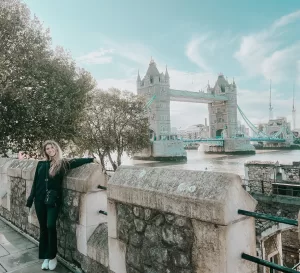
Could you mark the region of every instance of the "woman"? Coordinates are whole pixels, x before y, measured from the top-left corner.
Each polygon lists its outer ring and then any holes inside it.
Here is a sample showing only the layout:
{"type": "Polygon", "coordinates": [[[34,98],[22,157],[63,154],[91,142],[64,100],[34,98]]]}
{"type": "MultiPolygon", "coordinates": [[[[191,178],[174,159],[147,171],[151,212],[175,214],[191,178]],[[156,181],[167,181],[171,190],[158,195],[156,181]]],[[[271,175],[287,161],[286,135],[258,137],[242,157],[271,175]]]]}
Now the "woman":
{"type": "Polygon", "coordinates": [[[73,159],[69,161],[63,159],[61,149],[55,141],[46,141],[43,146],[43,150],[47,160],[38,162],[30,195],[27,200],[26,206],[30,208],[34,201],[37,217],[39,222],[40,228],[39,255],[39,259],[44,259],[42,266],[43,271],[48,269],[53,270],[57,267],[57,260],[56,256],[57,252],[57,241],[56,222],[61,204],[62,200],[62,183],[65,173],[69,170],[94,161],[94,158],[85,158],[73,159]]]}

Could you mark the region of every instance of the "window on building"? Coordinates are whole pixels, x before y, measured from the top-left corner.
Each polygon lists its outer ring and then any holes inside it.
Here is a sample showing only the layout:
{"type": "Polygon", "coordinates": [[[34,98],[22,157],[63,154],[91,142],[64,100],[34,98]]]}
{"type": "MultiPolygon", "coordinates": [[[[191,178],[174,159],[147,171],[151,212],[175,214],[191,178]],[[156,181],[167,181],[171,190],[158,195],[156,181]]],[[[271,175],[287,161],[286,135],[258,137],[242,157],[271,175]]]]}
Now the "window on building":
{"type": "Polygon", "coordinates": [[[153,84],[153,78],[154,77],[150,76],[150,84],[153,84]]]}

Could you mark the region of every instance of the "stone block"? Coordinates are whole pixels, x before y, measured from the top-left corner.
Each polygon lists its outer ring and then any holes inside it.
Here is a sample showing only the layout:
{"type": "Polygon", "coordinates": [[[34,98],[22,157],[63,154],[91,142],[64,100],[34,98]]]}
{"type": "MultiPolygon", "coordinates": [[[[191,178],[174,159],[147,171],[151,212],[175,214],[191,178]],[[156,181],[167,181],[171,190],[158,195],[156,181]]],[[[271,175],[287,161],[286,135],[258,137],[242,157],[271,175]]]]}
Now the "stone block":
{"type": "MultiPolygon", "coordinates": [[[[1,199],[5,199],[7,203],[8,182],[8,179],[7,170],[13,160],[9,158],[0,158],[0,205],[1,207],[3,202],[4,205],[4,200],[1,199]]],[[[7,205],[5,202],[5,207],[7,207],[7,205]]]]}
{"type": "Polygon", "coordinates": [[[126,268],[126,262],[125,258],[126,254],[126,245],[122,242],[116,239],[108,237],[109,255],[109,269],[114,272],[117,273],[127,273],[126,268]]]}
{"type": "Polygon", "coordinates": [[[107,209],[108,217],[107,215],[108,223],[108,235],[112,238],[117,238],[117,218],[116,203],[113,201],[108,201],[107,205],[107,209]]]}
{"type": "Polygon", "coordinates": [[[94,226],[104,222],[107,222],[107,216],[99,213],[99,210],[107,211],[107,196],[106,191],[99,191],[95,192],[90,192],[86,194],[82,194],[80,198],[80,204],[79,223],[80,225],[89,226],[94,226]]]}
{"type": "Polygon", "coordinates": [[[89,226],[89,227],[81,225],[77,225],[76,228],[77,249],[80,253],[87,256],[87,243],[90,237],[98,226],[99,225],[89,226]]]}
{"type": "Polygon", "coordinates": [[[107,178],[106,174],[103,173],[101,165],[97,164],[86,164],[82,166],[74,169],[70,171],[64,180],[63,184],[64,188],[75,191],[84,193],[89,192],[99,191],[98,186],[100,185],[106,187],[107,187],[107,178]]]}
{"type": "Polygon", "coordinates": [[[35,172],[38,162],[38,160],[27,160],[28,163],[23,167],[22,172],[22,178],[28,180],[32,180],[33,182],[34,178],[35,172]]]}
{"type": "Polygon", "coordinates": [[[33,181],[31,180],[26,180],[26,201],[29,196],[30,195],[33,183],[33,181]]]}
{"type": "Polygon", "coordinates": [[[131,167],[121,166],[109,181],[108,186],[108,199],[126,203],[141,206],[175,214],[190,218],[222,225],[226,225],[243,217],[237,213],[238,209],[253,211],[257,203],[242,187],[242,183],[241,178],[237,175],[226,173],[180,170],[164,168],[159,168],[131,167]]]}
{"type": "Polygon", "coordinates": [[[30,160],[24,159],[26,160],[13,160],[9,166],[7,170],[7,172],[8,176],[22,178],[22,170],[28,166],[33,164],[32,162],[36,160],[30,160]]]}
{"type": "Polygon", "coordinates": [[[87,243],[88,246],[87,251],[87,256],[103,265],[103,266],[108,267],[109,260],[108,257],[108,232],[107,223],[101,223],[96,229],[89,239],[87,243]]]}
{"type": "Polygon", "coordinates": [[[0,204],[2,207],[10,211],[10,202],[7,201],[10,200],[10,196],[8,196],[7,192],[1,199],[0,204]]]}
{"type": "Polygon", "coordinates": [[[7,174],[7,169],[10,165],[12,163],[13,159],[9,158],[0,158],[0,174],[7,174]]]}
{"type": "Polygon", "coordinates": [[[238,272],[251,273],[256,272],[258,266],[254,263],[241,259],[241,253],[245,253],[256,257],[256,248],[255,241],[256,243],[255,224],[255,220],[253,217],[249,217],[234,223],[226,227],[226,234],[225,232],[226,240],[226,266],[227,272],[238,272]]]}

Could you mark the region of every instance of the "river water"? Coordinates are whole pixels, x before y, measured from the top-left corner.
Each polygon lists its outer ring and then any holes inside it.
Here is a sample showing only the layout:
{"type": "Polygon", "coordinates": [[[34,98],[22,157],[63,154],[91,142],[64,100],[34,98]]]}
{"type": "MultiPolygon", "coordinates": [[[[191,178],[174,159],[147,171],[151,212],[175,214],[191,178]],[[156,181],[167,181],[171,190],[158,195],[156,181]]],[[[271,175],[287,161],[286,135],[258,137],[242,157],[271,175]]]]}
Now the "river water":
{"type": "Polygon", "coordinates": [[[125,158],[122,165],[140,165],[152,167],[164,167],[180,169],[195,170],[202,170],[222,172],[228,172],[237,174],[243,177],[244,175],[244,163],[248,161],[279,161],[279,163],[290,164],[294,161],[300,161],[300,150],[257,150],[255,155],[228,155],[206,154],[202,151],[192,150],[187,150],[187,163],[163,162],[141,161],[125,158]]]}

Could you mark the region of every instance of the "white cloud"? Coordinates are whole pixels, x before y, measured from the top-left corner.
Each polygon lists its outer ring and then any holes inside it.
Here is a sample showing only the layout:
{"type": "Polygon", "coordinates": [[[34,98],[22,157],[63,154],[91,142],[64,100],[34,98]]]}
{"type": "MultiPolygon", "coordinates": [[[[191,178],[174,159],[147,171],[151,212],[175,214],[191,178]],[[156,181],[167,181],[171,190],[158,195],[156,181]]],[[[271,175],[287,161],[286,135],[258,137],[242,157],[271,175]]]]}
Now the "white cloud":
{"type": "Polygon", "coordinates": [[[292,13],[291,13],[287,15],[283,16],[278,20],[274,22],[273,27],[276,28],[282,27],[287,25],[291,23],[292,23],[300,18],[300,10],[297,11],[292,13]]]}
{"type": "Polygon", "coordinates": [[[108,56],[106,55],[111,55],[114,51],[114,49],[105,49],[101,48],[101,49],[91,52],[85,55],[81,56],[77,58],[77,61],[86,64],[104,64],[111,63],[112,61],[112,56],[108,56]]]}
{"type": "Polygon", "coordinates": [[[107,37],[102,37],[102,44],[110,48],[114,48],[114,53],[119,56],[135,63],[143,65],[143,66],[149,62],[151,56],[154,55],[154,52],[150,50],[150,48],[140,43],[136,42],[131,42],[121,41],[123,42],[118,41],[118,42],[114,41],[107,37]]]}
{"type": "Polygon", "coordinates": [[[286,81],[290,81],[293,77],[295,80],[297,73],[297,63],[300,59],[300,42],[298,32],[294,31],[294,37],[292,36],[293,30],[289,31],[288,27],[295,22],[300,23],[300,10],[284,16],[277,20],[268,28],[252,34],[242,37],[239,50],[233,55],[240,63],[250,76],[262,75],[266,79],[272,78],[273,83],[280,83],[286,81]],[[293,41],[289,41],[287,45],[287,41],[286,32],[291,36],[288,37],[293,37],[293,41]]]}
{"type": "Polygon", "coordinates": [[[197,65],[202,69],[205,71],[209,71],[210,69],[208,65],[206,63],[204,59],[200,53],[201,47],[204,47],[204,45],[206,42],[208,38],[208,36],[201,36],[203,37],[198,37],[193,39],[187,44],[186,49],[186,55],[189,59],[189,60],[197,65]]]}
{"type": "MultiPolygon", "coordinates": [[[[250,121],[254,124],[264,123],[268,121],[269,115],[269,90],[258,90],[238,89],[238,104],[244,113],[250,121]]],[[[272,89],[272,97],[273,117],[287,117],[290,122],[292,121],[291,117],[292,105],[292,97],[282,99],[282,94],[277,89],[272,89]]],[[[297,113],[299,119],[300,117],[300,113],[297,113]]],[[[240,120],[242,118],[238,115],[240,120]]],[[[300,121],[300,119],[296,120],[300,121]]]]}
{"type": "Polygon", "coordinates": [[[100,88],[106,90],[112,87],[117,88],[121,90],[132,91],[130,92],[136,93],[136,78],[130,77],[131,78],[113,79],[115,78],[101,79],[97,81],[99,89],[100,88]]]}
{"type": "Polygon", "coordinates": [[[230,46],[235,43],[236,43],[238,35],[232,33],[232,32],[228,30],[221,33],[207,33],[203,35],[194,36],[187,44],[185,50],[185,54],[190,61],[194,63],[205,72],[212,71],[212,69],[209,64],[209,60],[213,59],[218,52],[223,52],[226,47],[230,46]]]}

